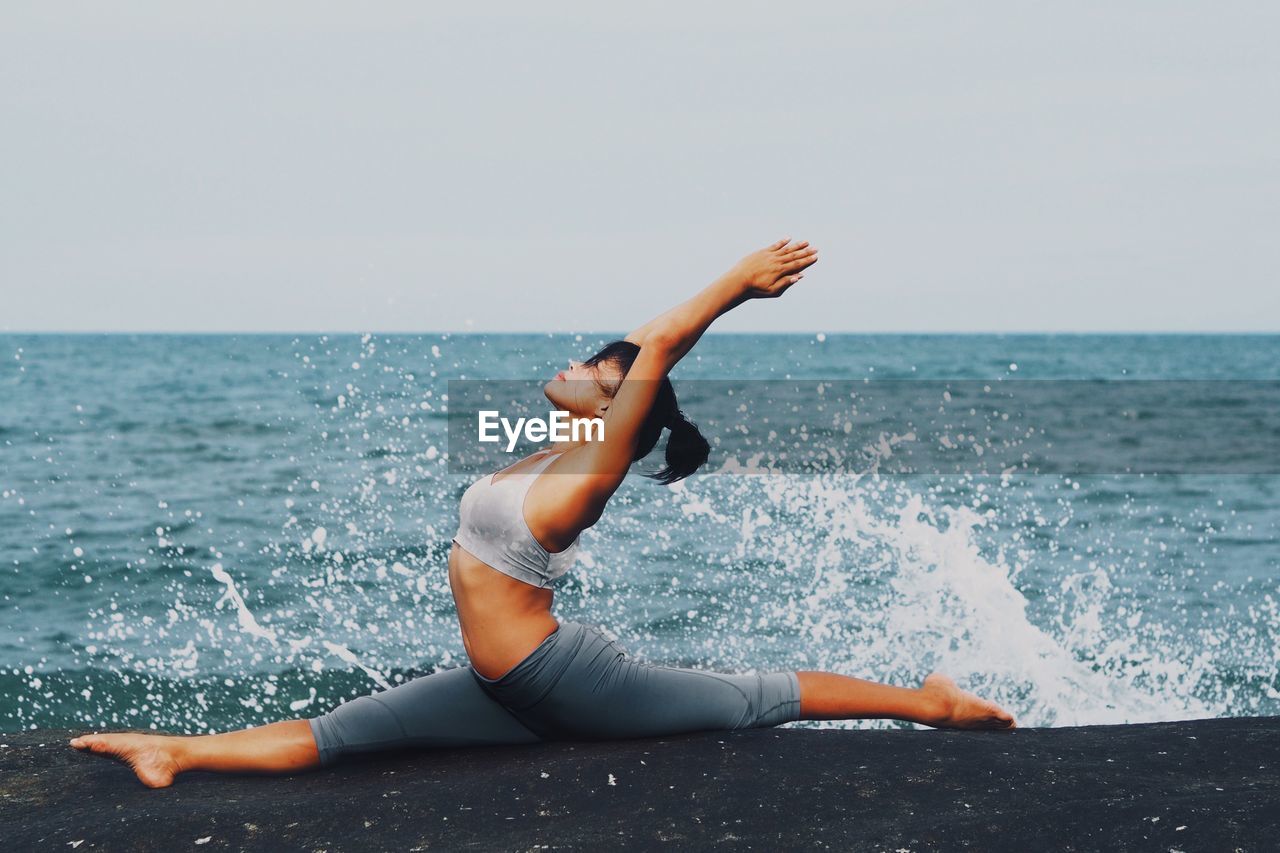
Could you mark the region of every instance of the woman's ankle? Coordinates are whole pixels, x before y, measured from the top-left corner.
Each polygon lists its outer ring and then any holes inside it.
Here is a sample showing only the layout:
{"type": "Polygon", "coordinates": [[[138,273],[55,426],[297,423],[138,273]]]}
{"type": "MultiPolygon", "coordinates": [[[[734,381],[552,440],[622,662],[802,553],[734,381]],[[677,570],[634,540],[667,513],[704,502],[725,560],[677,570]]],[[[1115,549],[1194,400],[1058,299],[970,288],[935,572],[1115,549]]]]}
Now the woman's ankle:
{"type": "Polygon", "coordinates": [[[191,742],[201,736],[165,736],[161,743],[163,749],[170,762],[175,776],[195,768],[195,760],[190,748],[191,742]]]}
{"type": "Polygon", "coordinates": [[[928,726],[936,726],[947,718],[951,711],[951,703],[946,695],[937,689],[932,689],[927,683],[915,689],[916,697],[916,714],[911,721],[928,726]]]}

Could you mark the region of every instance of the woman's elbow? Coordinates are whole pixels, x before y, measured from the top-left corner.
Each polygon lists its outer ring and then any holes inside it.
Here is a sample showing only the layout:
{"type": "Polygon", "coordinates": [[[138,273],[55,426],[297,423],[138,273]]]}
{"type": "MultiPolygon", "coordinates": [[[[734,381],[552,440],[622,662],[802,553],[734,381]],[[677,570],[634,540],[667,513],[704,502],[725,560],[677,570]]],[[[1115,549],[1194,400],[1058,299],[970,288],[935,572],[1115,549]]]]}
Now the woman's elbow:
{"type": "Polygon", "coordinates": [[[665,328],[661,328],[650,331],[640,344],[641,350],[650,349],[664,353],[671,353],[677,351],[681,343],[680,336],[673,330],[665,328]]]}

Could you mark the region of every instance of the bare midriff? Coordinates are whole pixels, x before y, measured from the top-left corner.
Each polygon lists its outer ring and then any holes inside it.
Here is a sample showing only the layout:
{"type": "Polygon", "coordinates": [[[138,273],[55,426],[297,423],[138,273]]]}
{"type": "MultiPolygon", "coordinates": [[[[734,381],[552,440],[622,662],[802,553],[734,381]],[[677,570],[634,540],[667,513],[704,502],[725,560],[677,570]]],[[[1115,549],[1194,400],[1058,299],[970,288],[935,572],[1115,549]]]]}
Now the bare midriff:
{"type": "Polygon", "coordinates": [[[559,624],[551,613],[553,591],[549,588],[540,588],[513,578],[487,565],[455,543],[449,554],[448,575],[458,615],[464,646],[473,668],[485,678],[499,678],[530,654],[559,624]]]}

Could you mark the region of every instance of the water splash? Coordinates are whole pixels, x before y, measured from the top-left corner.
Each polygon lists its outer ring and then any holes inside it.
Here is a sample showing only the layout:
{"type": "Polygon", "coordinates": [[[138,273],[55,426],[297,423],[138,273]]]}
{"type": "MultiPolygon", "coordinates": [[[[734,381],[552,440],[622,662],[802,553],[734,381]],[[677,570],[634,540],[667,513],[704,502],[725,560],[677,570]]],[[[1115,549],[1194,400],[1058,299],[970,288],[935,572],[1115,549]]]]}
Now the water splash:
{"type": "MultiPolygon", "coordinates": [[[[737,558],[778,559],[784,576],[807,579],[789,595],[764,600],[765,622],[785,626],[790,644],[808,650],[808,667],[913,685],[934,669],[946,672],[965,685],[1014,709],[1023,725],[1069,725],[1145,721],[1210,716],[1226,711],[1223,703],[1206,702],[1193,694],[1208,665],[1203,655],[1187,655],[1166,637],[1144,638],[1129,621],[1118,625],[1101,617],[1115,591],[1101,566],[1063,578],[1062,587],[1070,591],[1052,624],[1036,624],[1015,578],[1028,570],[1007,553],[985,554],[978,533],[991,526],[995,510],[979,513],[966,506],[933,501],[904,481],[861,477],[766,477],[745,484],[725,481],[713,501],[704,489],[675,489],[685,514],[706,520],[727,519],[724,505],[746,503],[738,529],[737,558]]],[[[832,722],[830,728],[871,724],[832,722]]]]}
{"type": "Polygon", "coordinates": [[[277,643],[277,634],[274,630],[262,627],[258,622],[246,604],[229,573],[224,569],[221,563],[215,563],[210,567],[210,571],[214,578],[225,586],[225,592],[214,606],[220,610],[226,601],[230,601],[236,612],[237,620],[241,631],[247,634],[265,639],[273,644],[277,643]]]}
{"type": "Polygon", "coordinates": [[[359,668],[382,688],[388,689],[392,686],[387,680],[385,675],[362,661],[349,649],[344,646],[327,640],[322,643],[327,650],[341,659],[359,668]]]}
{"type": "MultiPolygon", "coordinates": [[[[877,476],[874,461],[895,451],[897,436],[883,436],[869,452],[874,468],[861,475],[752,475],[753,460],[723,462],[726,476],[693,478],[667,490],[630,477],[599,524],[583,536],[578,563],[556,597],[556,616],[593,622],[617,634],[626,648],[657,662],[728,670],[825,669],[898,684],[914,684],[935,668],[1012,708],[1024,726],[1131,721],[1280,711],[1280,624],[1273,568],[1275,483],[1019,481],[1016,476],[958,483],[877,476]]],[[[182,484],[181,498],[132,488],[112,494],[120,508],[97,528],[51,516],[36,467],[0,486],[0,509],[27,531],[66,531],[40,545],[54,556],[13,573],[19,580],[54,578],[66,612],[85,614],[83,624],[60,623],[40,637],[48,643],[0,674],[3,725],[156,725],[174,731],[200,731],[267,722],[391,686],[424,671],[466,663],[444,568],[462,482],[447,473],[442,375],[485,375],[508,363],[538,366],[520,350],[495,339],[459,341],[395,344],[368,337],[288,341],[273,384],[154,429],[124,410],[109,431],[90,417],[112,401],[72,406],[84,430],[117,434],[150,460],[160,484],[182,484]]],[[[100,498],[76,479],[99,463],[24,449],[79,490],[66,505],[100,498]]],[[[42,599],[34,590],[11,614],[29,618],[42,599]]],[[[258,375],[267,355],[237,356],[258,375]]],[[[801,725],[844,727],[880,724],[828,721],[801,725]]],[[[25,540],[14,553],[15,568],[33,548],[25,540]]],[[[184,401],[193,412],[208,396],[184,401]]]]}

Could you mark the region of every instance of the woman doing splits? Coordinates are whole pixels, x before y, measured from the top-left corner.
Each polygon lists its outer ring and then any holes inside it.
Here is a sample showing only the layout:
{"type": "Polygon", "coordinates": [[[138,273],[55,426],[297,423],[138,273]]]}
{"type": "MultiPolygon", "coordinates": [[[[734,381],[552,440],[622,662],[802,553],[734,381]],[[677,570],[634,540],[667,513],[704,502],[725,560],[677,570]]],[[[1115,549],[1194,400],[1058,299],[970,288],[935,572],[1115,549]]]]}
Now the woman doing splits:
{"type": "Polygon", "coordinates": [[[616,739],[775,726],[797,720],[892,718],[938,727],[1013,728],[1014,717],[994,703],[959,689],[951,679],[935,672],[915,688],[890,686],[830,672],[808,671],[732,674],[659,665],[636,659],[596,627],[552,615],[554,584],[570,569],[580,533],[595,524],[634,463],[648,455],[666,429],[665,466],[651,477],[666,485],[689,476],[707,460],[709,444],[680,410],[668,374],[718,316],[750,299],[779,297],[818,259],[815,247],[785,238],[748,255],[700,293],[580,362],[574,361],[543,387],[548,400],[573,418],[604,419],[604,439],[558,442],[472,484],[463,496],[447,569],[469,665],[435,672],[375,694],[354,699],[316,717],[204,736],[164,736],[129,733],[87,734],[71,739],[72,746],[128,761],[144,784],[163,788],[184,770],[287,773],[328,766],[347,754],[412,748],[521,744],[560,739],[616,739]]]}

